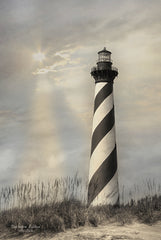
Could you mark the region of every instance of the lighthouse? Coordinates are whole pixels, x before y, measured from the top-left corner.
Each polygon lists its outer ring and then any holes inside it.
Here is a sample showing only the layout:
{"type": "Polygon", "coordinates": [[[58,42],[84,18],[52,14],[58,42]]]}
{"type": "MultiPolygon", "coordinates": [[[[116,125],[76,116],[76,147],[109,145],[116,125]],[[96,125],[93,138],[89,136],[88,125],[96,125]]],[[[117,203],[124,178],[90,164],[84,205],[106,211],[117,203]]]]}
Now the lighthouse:
{"type": "Polygon", "coordinates": [[[115,120],[114,109],[113,86],[114,80],[118,73],[118,69],[112,66],[111,56],[111,52],[106,50],[106,48],[102,49],[104,50],[98,52],[98,57],[97,66],[92,68],[91,73],[95,81],[94,111],[93,116],[92,138],[91,143],[91,149],[90,160],[89,173],[88,196],[88,205],[96,206],[99,205],[109,204],[113,205],[118,204],[119,200],[118,180],[117,163],[116,139],[115,134],[115,120]]]}

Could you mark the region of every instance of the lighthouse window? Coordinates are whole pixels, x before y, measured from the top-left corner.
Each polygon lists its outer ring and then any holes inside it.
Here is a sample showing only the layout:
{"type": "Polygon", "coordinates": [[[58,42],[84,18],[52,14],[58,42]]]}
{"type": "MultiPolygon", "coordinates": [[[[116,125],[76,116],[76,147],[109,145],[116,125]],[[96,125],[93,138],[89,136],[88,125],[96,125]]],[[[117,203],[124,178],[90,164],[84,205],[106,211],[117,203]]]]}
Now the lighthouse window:
{"type": "Polygon", "coordinates": [[[99,56],[98,62],[99,61],[107,61],[107,62],[111,61],[110,56],[109,54],[102,52],[104,53],[100,53],[99,56]]]}

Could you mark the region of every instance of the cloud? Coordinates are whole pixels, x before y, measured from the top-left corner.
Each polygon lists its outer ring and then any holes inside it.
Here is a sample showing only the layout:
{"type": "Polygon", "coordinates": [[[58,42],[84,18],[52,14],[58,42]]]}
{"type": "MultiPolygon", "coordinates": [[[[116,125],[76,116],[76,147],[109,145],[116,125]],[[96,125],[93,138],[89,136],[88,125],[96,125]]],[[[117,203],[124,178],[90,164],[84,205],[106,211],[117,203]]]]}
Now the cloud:
{"type": "Polygon", "coordinates": [[[51,72],[56,72],[69,70],[73,68],[76,68],[72,65],[77,65],[76,67],[78,68],[82,67],[80,65],[80,58],[76,58],[72,59],[72,54],[79,48],[77,47],[78,48],[67,49],[56,52],[54,58],[58,56],[58,60],[55,61],[54,64],[48,66],[42,67],[44,68],[39,68],[34,72],[33,73],[34,75],[50,73],[51,72]],[[62,68],[65,66],[66,66],[66,68],[62,68]]]}

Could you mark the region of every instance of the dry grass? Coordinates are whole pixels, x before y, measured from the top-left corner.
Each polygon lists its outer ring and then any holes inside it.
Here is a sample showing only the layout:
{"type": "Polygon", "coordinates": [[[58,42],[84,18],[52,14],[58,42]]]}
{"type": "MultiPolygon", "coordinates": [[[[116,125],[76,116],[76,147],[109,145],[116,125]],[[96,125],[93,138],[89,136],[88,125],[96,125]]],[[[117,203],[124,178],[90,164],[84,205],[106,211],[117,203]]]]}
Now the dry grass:
{"type": "Polygon", "coordinates": [[[39,181],[31,183],[32,182],[20,182],[12,186],[8,186],[4,187],[0,190],[0,210],[5,210],[12,209],[16,207],[20,209],[26,207],[28,207],[34,205],[41,205],[60,202],[66,200],[74,199],[79,200],[81,199],[81,203],[85,203],[86,199],[87,183],[81,178],[77,177],[77,173],[74,178],[70,177],[63,178],[51,179],[47,181],[39,181]]]}
{"type": "MultiPolygon", "coordinates": [[[[106,221],[111,222],[117,222],[122,225],[131,223],[135,219],[148,224],[151,224],[161,219],[161,194],[154,194],[154,186],[156,191],[160,190],[156,186],[148,181],[147,184],[147,188],[150,192],[145,191],[146,196],[144,196],[137,201],[136,196],[137,192],[135,191],[129,193],[129,201],[125,203],[122,198],[125,198],[125,191],[122,192],[121,205],[117,207],[106,205],[95,207],[87,207],[86,201],[87,189],[87,184],[81,179],[76,176],[73,178],[57,179],[53,181],[32,183],[20,183],[16,185],[2,188],[0,195],[0,204],[1,209],[0,214],[0,228],[6,227],[10,229],[13,225],[18,232],[20,227],[36,231],[49,231],[56,232],[63,231],[68,228],[76,228],[80,226],[84,226],[86,224],[90,224],[95,227],[106,221]]],[[[134,189],[140,189],[135,187],[134,187],[134,189]]]]}

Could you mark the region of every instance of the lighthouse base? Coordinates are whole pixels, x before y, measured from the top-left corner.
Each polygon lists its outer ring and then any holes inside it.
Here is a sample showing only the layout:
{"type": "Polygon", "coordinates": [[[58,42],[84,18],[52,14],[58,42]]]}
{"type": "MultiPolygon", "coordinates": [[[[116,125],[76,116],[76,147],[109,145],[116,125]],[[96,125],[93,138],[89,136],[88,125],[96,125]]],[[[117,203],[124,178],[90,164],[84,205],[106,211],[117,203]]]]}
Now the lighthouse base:
{"type": "Polygon", "coordinates": [[[117,171],[114,176],[111,180],[102,190],[95,198],[91,203],[90,205],[93,206],[107,205],[111,205],[116,206],[114,205],[119,205],[119,198],[118,181],[118,176],[117,171]]]}

